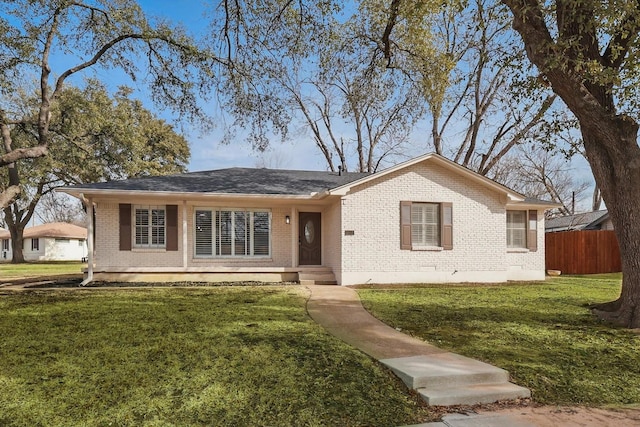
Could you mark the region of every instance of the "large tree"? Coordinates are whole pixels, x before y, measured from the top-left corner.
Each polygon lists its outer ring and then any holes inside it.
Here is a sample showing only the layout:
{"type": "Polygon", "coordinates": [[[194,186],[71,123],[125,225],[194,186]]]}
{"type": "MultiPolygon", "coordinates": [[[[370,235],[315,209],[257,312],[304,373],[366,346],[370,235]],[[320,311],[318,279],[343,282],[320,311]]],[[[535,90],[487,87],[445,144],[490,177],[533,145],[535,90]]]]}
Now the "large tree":
{"type": "Polygon", "coordinates": [[[436,153],[449,157],[456,162],[481,174],[492,177],[492,170],[515,148],[538,137],[546,128],[545,123],[554,121],[553,108],[555,97],[549,90],[537,84],[531,73],[522,67],[524,55],[517,47],[509,27],[508,15],[504,9],[491,0],[471,0],[464,8],[446,8],[434,31],[441,46],[453,60],[454,66],[450,72],[447,85],[443,87],[443,97],[429,101],[432,125],[432,140],[436,153]],[[529,96],[527,102],[522,102],[522,94],[525,90],[529,96]]]}
{"type": "Polygon", "coordinates": [[[0,0],[0,90],[3,97],[0,103],[0,133],[4,147],[0,154],[0,167],[7,167],[9,180],[0,195],[0,207],[7,207],[21,190],[20,177],[15,166],[20,160],[38,158],[47,154],[52,137],[50,131],[52,110],[58,101],[66,82],[74,76],[94,69],[111,70],[116,69],[146,84],[153,99],[160,105],[192,117],[199,116],[198,94],[205,96],[219,81],[213,70],[225,62],[197,44],[184,30],[161,21],[148,19],[135,0],[0,0]],[[15,94],[31,76],[37,78],[37,114],[24,124],[24,116],[15,103],[15,94]],[[15,147],[11,131],[23,125],[30,126],[35,125],[36,137],[30,146],[15,147]]]}
{"type": "MultiPolygon", "coordinates": [[[[387,61],[379,48],[383,44],[381,32],[386,22],[386,9],[377,1],[362,1],[358,5],[336,1],[317,2],[269,0],[246,0],[222,3],[228,20],[214,22],[213,34],[223,41],[228,50],[229,61],[235,64],[227,88],[230,94],[228,106],[237,118],[236,125],[250,129],[254,147],[264,151],[273,135],[288,137],[290,126],[301,127],[311,136],[330,170],[342,169],[373,172],[392,156],[403,156],[413,126],[425,111],[421,84],[401,68],[389,71],[387,61]]],[[[413,47],[406,60],[420,65],[427,75],[447,59],[434,50],[427,35],[429,10],[437,2],[422,2],[418,5],[405,5],[421,12],[402,15],[410,18],[397,25],[420,27],[420,37],[416,37],[416,32],[406,32],[402,44],[413,47]],[[418,58],[429,58],[429,62],[414,60],[418,58]]]]}
{"type": "Polygon", "coordinates": [[[498,164],[492,173],[493,179],[527,196],[552,201],[559,204],[559,208],[547,211],[546,216],[550,217],[570,215],[576,212],[575,206],[580,206],[585,199],[587,190],[590,185],[586,180],[581,180],[577,177],[569,159],[554,151],[549,151],[540,144],[532,143],[518,146],[498,164]]]}
{"type": "MultiPolygon", "coordinates": [[[[83,89],[68,86],[60,92],[57,102],[50,110],[49,131],[49,155],[32,159],[25,159],[14,167],[21,180],[21,195],[10,205],[4,208],[4,217],[12,237],[13,263],[24,262],[22,247],[24,229],[31,219],[43,196],[48,196],[57,187],[67,184],[75,184],[149,175],[158,175],[185,172],[190,153],[187,141],[168,124],[143,107],[140,101],[131,98],[131,91],[123,87],[112,99],[104,86],[95,80],[88,80],[83,89]]],[[[38,97],[24,99],[22,125],[12,129],[11,137],[16,149],[38,145],[38,126],[32,118],[38,115],[38,97]]],[[[6,179],[7,169],[0,176],[6,179]]]]}
{"type": "Polygon", "coordinates": [[[603,317],[629,327],[640,327],[640,222],[637,217],[640,204],[640,150],[638,139],[640,49],[640,1],[601,1],[597,0],[540,2],[536,0],[502,0],[513,15],[513,27],[521,35],[524,48],[530,61],[579,121],[585,153],[614,225],[621,251],[623,278],[621,294],[617,300],[598,306],[596,311],[603,317]]]}
{"type": "MultiPolygon", "coordinates": [[[[533,0],[501,0],[510,12],[514,29],[518,32],[528,59],[538,69],[538,79],[551,88],[573,114],[579,125],[584,153],[590,165],[598,187],[609,210],[620,243],[623,271],[623,282],[620,296],[617,300],[597,306],[595,311],[602,317],[629,327],[640,327],[640,224],[637,220],[637,210],[640,205],[640,148],[638,144],[638,121],[640,112],[638,74],[640,67],[640,2],[636,1],[559,0],[548,2],[533,0]]],[[[405,0],[390,0],[389,24],[384,34],[389,34],[394,28],[398,8],[392,8],[405,0]]],[[[392,45],[390,40],[382,49],[389,52],[392,45]]],[[[523,96],[522,102],[528,102],[528,96],[523,96]]]]}

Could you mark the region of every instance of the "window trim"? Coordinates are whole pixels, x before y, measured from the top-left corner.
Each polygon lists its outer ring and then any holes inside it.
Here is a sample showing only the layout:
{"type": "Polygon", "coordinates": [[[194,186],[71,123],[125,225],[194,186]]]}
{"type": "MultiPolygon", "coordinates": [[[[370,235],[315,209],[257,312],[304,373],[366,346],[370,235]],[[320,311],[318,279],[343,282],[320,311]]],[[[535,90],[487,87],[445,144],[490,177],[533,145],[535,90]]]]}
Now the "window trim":
{"type": "Polygon", "coordinates": [[[507,252],[516,253],[537,252],[538,224],[538,210],[511,209],[507,209],[505,216],[505,227],[506,239],[505,243],[507,252]],[[509,212],[520,212],[524,213],[524,241],[523,246],[509,246],[509,212]]]}
{"type": "Polygon", "coordinates": [[[131,249],[143,250],[147,249],[152,250],[166,250],[167,244],[167,205],[132,205],[131,214],[131,249]],[[153,210],[158,210],[163,212],[163,244],[154,244],[153,241],[154,227],[157,229],[161,226],[154,226],[153,223],[153,210]],[[137,227],[148,227],[147,233],[148,243],[146,244],[138,244],[136,240],[137,227]],[[137,210],[147,210],[148,224],[139,226],[137,222],[137,210]]]}
{"type": "Polygon", "coordinates": [[[40,250],[40,239],[38,238],[31,238],[31,251],[34,252],[39,252],[40,250]]]}
{"type": "Polygon", "coordinates": [[[271,209],[263,208],[214,207],[198,206],[193,208],[193,258],[197,260],[202,259],[249,259],[253,260],[258,259],[271,259],[272,253],[272,242],[273,232],[272,213],[271,209]],[[216,212],[230,212],[230,216],[232,223],[230,240],[231,250],[231,254],[216,254],[216,212]],[[197,219],[198,212],[207,211],[211,213],[211,254],[198,254],[196,218],[197,219]],[[268,254],[254,255],[255,245],[254,213],[268,213],[268,254]],[[245,241],[250,253],[237,255],[235,253],[236,229],[235,225],[236,212],[241,212],[250,214],[248,224],[249,237],[245,241]]]}
{"type": "Polygon", "coordinates": [[[528,218],[527,211],[523,210],[506,210],[506,242],[507,250],[518,250],[527,249],[527,243],[528,239],[527,232],[527,226],[528,218]],[[517,246],[513,244],[513,231],[517,231],[522,233],[522,245],[517,245],[517,246]],[[510,217],[513,219],[514,214],[522,214],[522,222],[516,224],[512,221],[511,223],[519,226],[517,228],[512,226],[510,228],[510,217]],[[510,230],[511,232],[511,244],[510,241],[510,230]]]}
{"type": "Polygon", "coordinates": [[[423,202],[412,202],[411,207],[411,240],[412,250],[427,248],[442,248],[442,228],[441,207],[439,203],[423,202]],[[424,228],[427,227],[429,228],[434,227],[436,233],[435,242],[425,242],[426,234],[428,234],[424,228]],[[426,206],[435,211],[435,222],[428,222],[426,218],[425,210],[426,206]],[[414,242],[415,229],[419,226],[422,226],[421,240],[420,243],[414,242]],[[418,207],[422,208],[420,210],[421,222],[414,222],[414,208],[418,207]]]}
{"type": "Polygon", "coordinates": [[[421,201],[400,201],[400,250],[423,251],[432,251],[453,250],[453,204],[449,202],[421,201]],[[438,206],[438,231],[439,233],[437,246],[429,246],[414,244],[412,241],[412,206],[415,204],[430,204],[438,206]]]}

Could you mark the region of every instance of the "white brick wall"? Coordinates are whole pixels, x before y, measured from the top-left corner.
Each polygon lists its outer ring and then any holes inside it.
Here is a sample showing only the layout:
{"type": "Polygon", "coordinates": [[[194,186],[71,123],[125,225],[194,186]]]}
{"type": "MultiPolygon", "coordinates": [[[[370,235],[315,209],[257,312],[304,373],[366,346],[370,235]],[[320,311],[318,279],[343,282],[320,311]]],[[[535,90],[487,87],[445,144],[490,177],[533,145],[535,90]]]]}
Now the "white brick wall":
{"type": "MultiPolygon", "coordinates": [[[[96,269],[107,268],[134,267],[174,267],[178,268],[182,266],[182,242],[180,237],[178,243],[178,251],[166,251],[162,249],[134,249],[130,251],[119,251],[119,204],[111,202],[98,202],[96,206],[96,227],[95,260],[96,269]]],[[[144,201],[144,205],[165,205],[166,202],[159,200],[144,201]]],[[[178,212],[178,225],[182,220],[182,213],[179,207],[178,212]]]]}
{"type": "MultiPolygon", "coordinates": [[[[297,212],[322,212],[323,265],[332,269],[338,282],[344,285],[363,283],[458,282],[496,282],[544,278],[544,229],[543,210],[538,213],[538,252],[506,251],[506,196],[430,162],[422,162],[353,188],[347,196],[329,198],[322,202],[286,203],[252,199],[232,202],[188,202],[186,206],[187,243],[184,249],[182,228],[185,202],[170,202],[178,206],[178,251],[146,250],[119,251],[119,204],[112,200],[96,200],[96,271],[105,269],[113,271],[134,268],[185,271],[183,249],[187,250],[186,271],[215,271],[222,268],[231,271],[253,268],[280,269],[297,267],[297,212]],[[234,258],[194,258],[193,211],[200,208],[265,208],[271,211],[271,255],[268,259],[234,258]],[[451,202],[453,211],[453,250],[400,250],[400,205],[401,201],[426,202],[451,202]],[[286,225],[285,216],[290,216],[291,222],[286,225]]],[[[166,205],[164,200],[144,200],[147,205],[166,205]]]]}
{"type": "Polygon", "coordinates": [[[337,200],[326,208],[322,214],[324,242],[323,243],[324,260],[323,265],[332,269],[339,284],[341,280],[341,262],[342,264],[341,249],[343,234],[341,223],[341,201],[337,200]]]}
{"type": "MultiPolygon", "coordinates": [[[[506,246],[506,199],[498,193],[436,165],[423,162],[401,170],[353,189],[349,195],[343,197],[342,214],[342,230],[353,230],[354,236],[343,236],[343,247],[341,284],[373,283],[432,282],[499,282],[507,280],[509,261],[506,246]],[[400,201],[429,202],[451,202],[453,206],[453,250],[429,251],[400,250],[400,201]]],[[[527,269],[539,267],[529,259],[527,254],[517,254],[517,261],[527,269]]],[[[543,260],[541,271],[545,271],[543,260]]]]}
{"type": "Polygon", "coordinates": [[[544,280],[545,276],[545,245],[544,228],[544,211],[540,210],[537,215],[538,219],[537,224],[537,251],[531,252],[526,250],[518,251],[507,251],[507,256],[506,260],[508,269],[507,276],[507,280],[544,280]]]}
{"type": "MultiPolygon", "coordinates": [[[[183,268],[183,244],[182,237],[183,203],[172,203],[178,205],[178,251],[166,251],[162,249],[134,249],[130,251],[119,251],[119,204],[114,202],[98,201],[96,207],[96,254],[95,261],[96,269],[121,269],[133,267],[150,268],[155,267],[174,268],[178,270],[183,268]]],[[[267,259],[236,259],[194,258],[193,230],[194,210],[197,207],[213,208],[218,207],[231,207],[227,204],[218,205],[206,204],[187,205],[187,225],[188,233],[187,254],[187,267],[245,266],[254,267],[291,267],[291,235],[293,224],[285,224],[285,215],[290,215],[291,211],[288,207],[271,208],[272,221],[271,256],[267,259]]],[[[165,205],[166,201],[144,201],[149,205],[165,205]]],[[[245,208],[265,208],[264,206],[244,205],[245,208]]]]}

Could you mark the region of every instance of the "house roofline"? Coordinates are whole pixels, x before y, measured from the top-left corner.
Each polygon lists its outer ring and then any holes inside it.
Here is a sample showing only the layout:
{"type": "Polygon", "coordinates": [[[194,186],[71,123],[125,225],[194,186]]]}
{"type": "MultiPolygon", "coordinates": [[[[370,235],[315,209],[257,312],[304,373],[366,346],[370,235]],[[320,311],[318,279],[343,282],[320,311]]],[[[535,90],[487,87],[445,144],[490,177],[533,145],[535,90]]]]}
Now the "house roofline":
{"type": "Polygon", "coordinates": [[[507,209],[538,209],[542,208],[547,209],[552,209],[562,207],[562,204],[550,202],[541,201],[540,203],[536,203],[528,201],[524,202],[509,202],[505,205],[507,209]]]}
{"type": "Polygon", "coordinates": [[[586,229],[590,227],[594,227],[601,224],[607,220],[608,218],[609,220],[609,215],[608,211],[609,210],[605,211],[601,217],[595,220],[588,224],[584,227],[586,229]]]}
{"type": "Polygon", "coordinates": [[[62,187],[54,190],[60,192],[68,194],[77,198],[88,198],[104,196],[112,197],[115,196],[124,196],[129,197],[142,196],[147,198],[152,197],[158,197],[175,199],[194,198],[218,198],[222,197],[227,198],[236,199],[262,199],[266,198],[270,199],[301,200],[314,200],[326,197],[325,192],[317,193],[312,193],[308,195],[274,194],[225,193],[190,192],[166,191],[130,190],[98,189],[81,188],[71,189],[62,187]]]}
{"type": "Polygon", "coordinates": [[[507,195],[512,201],[525,201],[525,196],[497,182],[483,176],[442,156],[432,152],[398,164],[379,172],[374,173],[360,179],[330,190],[330,194],[341,195],[345,195],[354,187],[397,171],[427,160],[431,160],[446,168],[457,172],[485,186],[507,195]]]}
{"type": "Polygon", "coordinates": [[[270,194],[207,192],[163,191],[131,190],[100,189],[90,188],[59,188],[54,191],[65,193],[78,198],[87,197],[115,197],[119,196],[128,197],[164,198],[184,200],[186,198],[209,199],[216,198],[239,199],[295,200],[304,201],[317,201],[333,196],[343,196],[348,194],[352,188],[411,166],[424,161],[432,161],[445,168],[468,178],[486,187],[505,195],[508,207],[529,208],[538,209],[542,207],[549,209],[560,207],[561,205],[550,202],[527,200],[526,196],[435,153],[428,153],[343,185],[331,189],[305,194],[270,194]]]}

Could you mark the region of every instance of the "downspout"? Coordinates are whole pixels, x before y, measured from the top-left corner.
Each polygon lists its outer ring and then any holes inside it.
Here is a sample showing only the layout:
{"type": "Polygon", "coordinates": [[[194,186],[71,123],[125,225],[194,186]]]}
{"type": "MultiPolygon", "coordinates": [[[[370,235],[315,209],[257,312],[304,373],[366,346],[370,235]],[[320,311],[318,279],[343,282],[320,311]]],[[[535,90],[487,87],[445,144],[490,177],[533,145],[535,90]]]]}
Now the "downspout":
{"type": "Polygon", "coordinates": [[[80,286],[85,286],[90,283],[93,279],[94,250],[94,232],[93,209],[93,203],[92,199],[85,199],[84,194],[80,194],[80,197],[87,207],[87,251],[88,249],[87,258],[87,278],[81,282],[80,286]]]}

